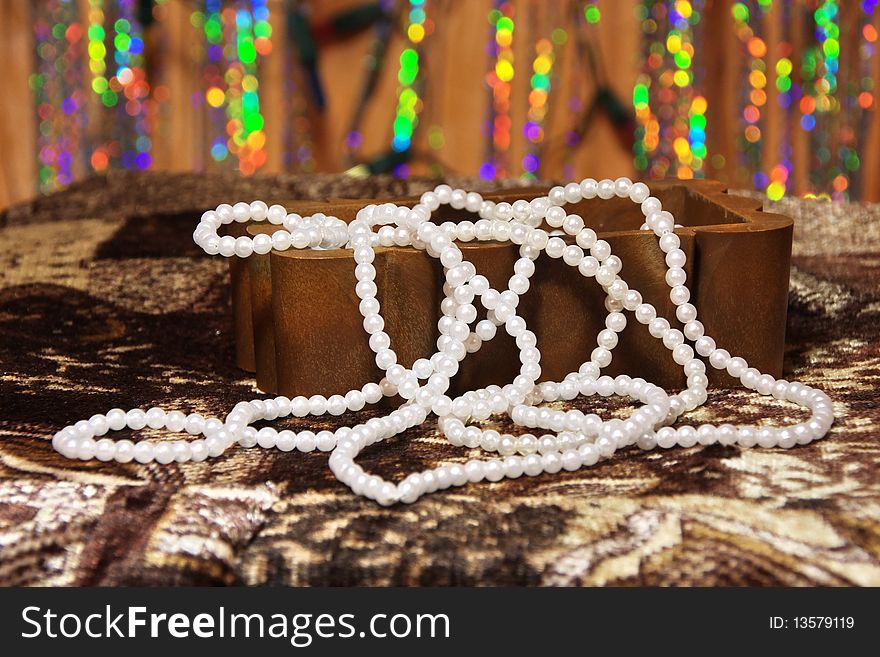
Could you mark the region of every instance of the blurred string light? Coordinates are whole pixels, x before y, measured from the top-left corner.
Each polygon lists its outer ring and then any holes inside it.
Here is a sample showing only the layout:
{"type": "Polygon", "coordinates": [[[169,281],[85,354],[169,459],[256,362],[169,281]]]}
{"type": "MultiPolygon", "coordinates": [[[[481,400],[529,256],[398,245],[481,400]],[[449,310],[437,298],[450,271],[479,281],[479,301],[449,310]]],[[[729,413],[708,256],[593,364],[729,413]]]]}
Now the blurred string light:
{"type": "Polygon", "coordinates": [[[815,189],[826,189],[829,182],[833,191],[832,196],[841,196],[849,186],[848,177],[840,165],[840,159],[849,150],[845,142],[849,141],[845,128],[841,123],[842,116],[838,83],[840,46],[839,7],[836,0],[826,0],[814,11],[815,33],[818,44],[816,62],[818,67],[812,91],[814,101],[813,110],[823,129],[812,131],[812,151],[818,160],[818,166],[812,167],[811,180],[815,189]]]}
{"type": "Polygon", "coordinates": [[[269,20],[269,11],[266,0],[239,1],[232,6],[224,6],[223,0],[206,0],[204,13],[197,10],[191,18],[192,25],[201,26],[205,34],[207,62],[203,75],[205,88],[204,97],[212,127],[210,155],[214,161],[222,162],[231,154],[237,159],[238,169],[245,175],[254,174],[266,161],[264,121],[260,106],[259,58],[272,52],[272,30],[269,20]]]}
{"type": "Polygon", "coordinates": [[[817,126],[825,128],[822,124],[831,113],[838,113],[840,109],[836,96],[839,53],[839,28],[835,20],[838,8],[834,2],[821,2],[813,13],[815,42],[803,52],[801,64],[802,87],[803,95],[799,104],[801,115],[800,124],[803,130],[810,133],[810,151],[812,159],[810,170],[810,179],[813,189],[821,189],[832,159],[829,138],[824,129],[816,130],[817,126]]]}
{"type": "Polygon", "coordinates": [[[104,101],[104,94],[107,93],[107,101],[115,100],[115,93],[111,91],[105,74],[107,69],[105,60],[107,53],[105,43],[106,33],[104,27],[104,21],[103,0],[89,0],[88,23],[88,46],[89,68],[92,76],[91,87],[95,94],[101,97],[105,105],[109,104],[104,101]]]}
{"type": "MultiPolygon", "coordinates": [[[[878,0],[862,0],[861,5],[862,11],[860,29],[859,61],[857,73],[859,79],[850,84],[849,105],[858,115],[858,120],[854,122],[857,130],[857,147],[863,147],[866,142],[870,117],[875,109],[873,65],[876,56],[878,33],[876,26],[876,19],[878,0]]],[[[853,172],[852,183],[849,190],[852,196],[856,197],[860,196],[862,177],[854,174],[861,168],[861,160],[855,147],[845,160],[847,169],[853,172]]]]}
{"type": "Polygon", "coordinates": [[[637,19],[641,21],[641,27],[643,38],[642,69],[633,88],[633,102],[636,120],[633,151],[634,157],[633,162],[637,171],[643,174],[653,174],[657,177],[664,177],[667,164],[659,151],[660,141],[660,120],[651,107],[651,93],[654,88],[656,106],[662,96],[667,95],[667,91],[659,88],[659,72],[664,62],[665,46],[656,39],[666,15],[666,6],[653,0],[643,0],[637,11],[637,19]],[[650,166],[654,171],[649,171],[650,166]]]}
{"type": "MultiPolygon", "coordinates": [[[[425,0],[409,0],[409,11],[406,18],[406,36],[408,44],[402,51],[399,59],[397,104],[393,126],[393,135],[391,145],[392,150],[397,153],[405,153],[411,149],[413,134],[418,124],[418,117],[423,105],[417,90],[417,81],[420,71],[420,45],[426,36],[425,23],[426,19],[425,8],[425,0]]],[[[405,177],[408,173],[406,162],[400,162],[395,167],[395,175],[405,177]]]]}
{"type": "Polygon", "coordinates": [[[119,136],[120,144],[120,160],[123,168],[148,169],[152,163],[150,152],[151,148],[149,125],[150,113],[154,104],[150,101],[150,87],[147,81],[144,65],[144,44],[141,24],[136,18],[136,0],[119,0],[119,17],[114,23],[114,62],[115,74],[110,81],[111,90],[117,86],[113,83],[114,77],[120,88],[117,114],[120,118],[120,125],[124,126],[133,123],[133,130],[122,130],[119,136]]]}
{"type": "MultiPolygon", "coordinates": [[[[88,21],[88,45],[89,69],[92,76],[91,81],[91,89],[98,97],[101,105],[105,107],[114,107],[117,101],[116,92],[110,88],[108,79],[106,74],[107,70],[106,60],[107,56],[104,4],[104,0],[89,0],[88,21]]],[[[106,142],[99,137],[90,154],[90,164],[93,170],[100,173],[109,169],[112,155],[118,155],[114,144],[106,142]]]]}
{"type": "Polygon", "coordinates": [[[706,116],[708,105],[706,98],[695,91],[695,27],[700,21],[704,0],[670,0],[663,2],[645,0],[636,10],[645,37],[642,69],[633,88],[633,102],[636,118],[633,152],[635,168],[652,178],[663,178],[671,175],[685,179],[703,176],[706,157],[706,116]]]}
{"type": "Polygon", "coordinates": [[[102,173],[112,167],[147,169],[152,165],[150,130],[150,117],[154,107],[144,65],[144,45],[142,27],[136,16],[137,0],[118,0],[110,4],[102,0],[89,0],[87,37],[91,89],[97,99],[95,109],[98,115],[109,114],[114,120],[101,120],[90,122],[93,144],[89,159],[92,170],[102,173]]]}
{"type": "Polygon", "coordinates": [[[210,127],[209,146],[210,157],[213,161],[222,162],[226,160],[229,154],[225,125],[225,108],[227,93],[227,84],[223,72],[225,64],[222,5],[222,0],[206,0],[204,13],[197,10],[191,15],[191,23],[196,27],[201,27],[204,33],[206,62],[204,66],[202,75],[205,88],[205,99],[210,127]]]}
{"type": "Polygon", "coordinates": [[[677,91],[676,114],[671,127],[672,148],[677,161],[675,176],[681,179],[689,179],[703,176],[703,163],[707,154],[706,143],[706,115],[708,104],[704,96],[694,93],[695,79],[694,61],[695,57],[695,26],[699,23],[703,4],[702,0],[670,0],[668,13],[670,28],[667,36],[666,47],[674,64],[672,81],[677,91]]]}
{"type": "Polygon", "coordinates": [[[552,70],[555,58],[554,49],[554,41],[550,39],[540,39],[535,46],[536,55],[532,63],[532,75],[530,79],[529,107],[526,121],[523,127],[524,136],[530,146],[522,161],[523,177],[527,179],[535,179],[540,165],[539,148],[545,137],[544,128],[545,119],[547,114],[547,103],[550,90],[552,70]]]}
{"type": "Polygon", "coordinates": [[[769,181],[766,187],[766,195],[771,200],[780,200],[789,189],[789,180],[793,171],[791,133],[790,126],[791,122],[790,111],[794,100],[800,93],[800,88],[792,82],[793,64],[792,60],[793,48],[790,39],[792,20],[791,2],[780,2],[782,30],[782,38],[776,45],[776,58],[771,70],[775,75],[776,101],[783,113],[783,132],[778,160],[769,173],[769,181]]]}
{"type": "Polygon", "coordinates": [[[741,118],[742,132],[739,138],[739,150],[743,171],[752,172],[752,183],[755,188],[763,191],[768,188],[769,178],[762,170],[763,119],[764,109],[767,103],[767,44],[753,29],[753,25],[760,25],[760,12],[771,8],[769,0],[758,2],[753,0],[749,2],[735,2],[731,9],[736,36],[744,44],[747,56],[743,75],[748,84],[742,86],[745,96],[741,118]]]}
{"type": "Polygon", "coordinates": [[[816,125],[815,113],[816,109],[816,102],[814,90],[816,85],[816,76],[820,61],[819,48],[814,44],[803,49],[801,57],[801,88],[804,92],[799,103],[799,109],[801,114],[800,123],[801,128],[808,132],[812,131],[816,125]]]}
{"type": "Polygon", "coordinates": [[[510,171],[507,155],[511,142],[512,122],[510,114],[510,98],[515,71],[513,47],[514,19],[514,8],[512,2],[496,0],[488,15],[488,20],[492,30],[489,52],[494,60],[494,64],[485,77],[491,96],[491,105],[490,120],[486,130],[491,137],[487,156],[479,171],[480,178],[488,180],[509,175],[510,171]]]}
{"type": "MultiPolygon", "coordinates": [[[[579,128],[579,122],[578,118],[584,110],[585,102],[585,88],[583,72],[578,61],[568,67],[569,73],[567,83],[569,95],[566,108],[571,120],[565,134],[565,151],[562,174],[565,179],[574,179],[577,174],[575,163],[575,158],[578,147],[584,138],[579,128]]],[[[571,35],[561,27],[555,28],[553,39],[558,46],[564,46],[571,36],[572,41],[572,50],[578,52],[577,31],[583,27],[583,23],[586,19],[586,10],[582,13],[578,9],[574,14],[571,35]]],[[[599,12],[597,22],[602,18],[599,12]]]]}
{"type": "Polygon", "coordinates": [[[238,157],[239,170],[246,175],[252,174],[264,164],[266,159],[264,121],[260,109],[258,67],[258,57],[268,55],[271,51],[271,27],[269,23],[269,11],[265,0],[253,0],[249,3],[242,3],[236,8],[234,21],[235,31],[235,57],[226,72],[227,89],[227,116],[229,120],[227,127],[229,150],[238,157]]]}
{"type": "Polygon", "coordinates": [[[77,155],[80,151],[84,116],[82,109],[84,102],[82,71],[79,61],[83,54],[83,30],[77,19],[77,0],[49,0],[33,5],[33,19],[36,53],[36,71],[29,76],[29,84],[34,96],[38,121],[37,132],[38,186],[41,192],[50,192],[73,181],[77,155]]]}
{"type": "MultiPolygon", "coordinates": [[[[879,0],[862,0],[862,9],[861,34],[862,42],[860,46],[860,78],[857,90],[856,104],[862,110],[869,110],[873,108],[875,103],[874,92],[875,83],[872,74],[872,61],[876,54],[878,31],[875,24],[876,12],[879,0]]],[[[862,112],[861,117],[866,118],[870,115],[866,112],[862,112]]]]}

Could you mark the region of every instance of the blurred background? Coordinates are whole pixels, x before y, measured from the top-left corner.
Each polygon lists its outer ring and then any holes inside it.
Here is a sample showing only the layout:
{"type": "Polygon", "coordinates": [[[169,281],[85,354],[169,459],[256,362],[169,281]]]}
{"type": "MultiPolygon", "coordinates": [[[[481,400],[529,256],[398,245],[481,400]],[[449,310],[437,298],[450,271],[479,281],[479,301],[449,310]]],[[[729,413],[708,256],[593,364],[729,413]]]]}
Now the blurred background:
{"type": "Polygon", "coordinates": [[[398,176],[458,174],[553,179],[628,175],[645,180],[669,177],[720,179],[733,187],[758,190],[774,200],[786,195],[880,201],[880,133],[873,85],[879,74],[877,0],[504,0],[0,0],[0,57],[4,70],[0,109],[0,207],[117,169],[258,173],[391,172],[398,176]]]}

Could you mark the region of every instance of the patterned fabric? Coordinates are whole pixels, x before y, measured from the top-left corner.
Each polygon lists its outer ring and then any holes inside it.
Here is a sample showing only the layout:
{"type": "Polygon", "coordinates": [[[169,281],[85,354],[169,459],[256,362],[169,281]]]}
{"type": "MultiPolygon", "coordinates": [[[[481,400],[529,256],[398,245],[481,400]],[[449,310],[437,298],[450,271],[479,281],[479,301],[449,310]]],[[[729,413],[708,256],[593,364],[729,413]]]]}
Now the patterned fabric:
{"type": "MultiPolygon", "coordinates": [[[[198,212],[225,200],[388,195],[422,191],[426,183],[371,179],[270,177],[245,180],[231,177],[154,174],[98,179],[0,214],[0,583],[7,585],[171,585],[175,584],[416,585],[880,585],[880,512],[878,379],[880,375],[880,207],[788,200],[774,208],[798,217],[788,327],[787,376],[824,388],[834,398],[839,419],[827,440],[786,451],[714,446],[646,452],[629,450],[607,462],[582,471],[468,486],[427,496],[414,505],[382,508],[354,495],[329,474],[326,454],[237,449],[205,463],[166,466],[68,461],[50,449],[51,434],[71,421],[116,407],[162,405],[209,414],[225,413],[236,401],[258,396],[253,380],[234,367],[226,264],[200,254],[189,238],[198,212]]],[[[468,450],[452,448],[427,425],[369,449],[359,462],[387,477],[438,462],[465,462],[468,450]]],[[[691,419],[704,422],[791,421],[803,416],[794,407],[736,390],[715,390],[691,419]]],[[[332,425],[293,419],[287,426],[325,428],[332,425]]],[[[624,412],[624,406],[607,401],[599,403],[605,413],[624,412]]],[[[572,402],[583,409],[597,407],[591,399],[572,402]]]]}

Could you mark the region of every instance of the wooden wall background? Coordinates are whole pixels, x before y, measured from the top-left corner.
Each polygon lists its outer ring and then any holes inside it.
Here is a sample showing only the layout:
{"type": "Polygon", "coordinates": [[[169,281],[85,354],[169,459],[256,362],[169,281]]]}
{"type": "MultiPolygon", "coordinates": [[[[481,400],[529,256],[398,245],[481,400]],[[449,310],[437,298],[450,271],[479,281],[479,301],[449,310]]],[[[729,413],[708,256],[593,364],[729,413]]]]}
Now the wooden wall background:
{"type": "MultiPolygon", "coordinates": [[[[420,127],[413,142],[416,152],[428,152],[426,126],[439,123],[444,129],[445,147],[434,152],[448,172],[475,174],[485,156],[486,139],[481,133],[490,97],[483,78],[491,64],[485,52],[490,30],[486,18],[492,0],[432,0],[427,10],[436,22],[436,31],[426,38],[424,62],[428,83],[420,127]]],[[[171,171],[204,170],[218,165],[210,161],[204,139],[207,113],[192,109],[189,95],[203,88],[198,61],[193,60],[193,46],[203,35],[188,21],[196,0],[168,0],[159,38],[162,79],[151,82],[168,86],[170,99],[160,104],[160,117],[152,135],[154,168],[171,171]]],[[[29,0],[0,0],[0,59],[5,69],[0,105],[0,207],[35,195],[35,116],[28,79],[35,62],[29,0]]],[[[707,169],[709,175],[746,188],[750,184],[735,172],[739,106],[735,103],[742,86],[743,46],[735,36],[730,11],[733,0],[709,0],[703,18],[708,35],[696,58],[703,57],[710,73],[703,93],[708,97],[708,153],[723,153],[727,163],[719,170],[707,169]]],[[[360,85],[363,58],[369,51],[374,33],[367,31],[329,44],[320,51],[320,70],[327,94],[327,108],[323,116],[313,118],[316,162],[320,171],[339,171],[346,167],[343,143],[360,85]]],[[[627,104],[640,68],[640,30],[634,12],[640,0],[601,1],[602,19],[593,36],[603,59],[610,66],[610,84],[627,104]]],[[[513,46],[517,67],[512,96],[513,134],[510,161],[517,164],[527,150],[521,131],[528,107],[528,78],[536,39],[549,36],[552,19],[568,1],[513,0],[517,12],[513,46]]],[[[273,52],[260,61],[261,103],[267,137],[267,162],[260,172],[271,173],[285,170],[282,141],[288,117],[283,96],[284,46],[288,39],[280,0],[270,0],[273,52]]],[[[605,116],[598,116],[574,158],[577,176],[634,175],[630,147],[617,138],[605,116]]],[[[399,30],[390,43],[386,68],[362,122],[365,155],[380,153],[389,148],[396,98],[397,59],[404,42],[399,30]]],[[[577,65],[571,38],[558,57],[550,96],[547,143],[562,142],[572,122],[567,106],[570,67],[577,65]]],[[[876,112],[872,112],[866,143],[860,147],[865,184],[862,198],[880,200],[880,129],[876,112]]],[[[794,150],[793,193],[810,192],[806,175],[810,149],[802,133],[792,135],[794,150]]],[[[309,3],[314,20],[319,22],[360,0],[314,0],[309,3]]],[[[841,41],[858,37],[856,22],[859,8],[855,0],[842,1],[841,41]]],[[[541,176],[561,176],[565,149],[554,148],[541,159],[541,176]]],[[[765,18],[764,33],[770,53],[781,34],[779,2],[765,18]]],[[[786,128],[769,118],[763,147],[772,160],[786,128]]],[[[580,82],[588,99],[595,90],[595,83],[585,70],[580,82]]],[[[768,90],[775,86],[773,66],[768,67],[768,90]]],[[[84,18],[88,0],[78,0],[84,18]]],[[[840,69],[849,65],[843,52],[840,69]]],[[[88,175],[84,162],[77,174],[88,175]]],[[[767,107],[771,115],[775,105],[772,98],[767,107]]],[[[880,77],[876,56],[874,78],[880,77]]]]}

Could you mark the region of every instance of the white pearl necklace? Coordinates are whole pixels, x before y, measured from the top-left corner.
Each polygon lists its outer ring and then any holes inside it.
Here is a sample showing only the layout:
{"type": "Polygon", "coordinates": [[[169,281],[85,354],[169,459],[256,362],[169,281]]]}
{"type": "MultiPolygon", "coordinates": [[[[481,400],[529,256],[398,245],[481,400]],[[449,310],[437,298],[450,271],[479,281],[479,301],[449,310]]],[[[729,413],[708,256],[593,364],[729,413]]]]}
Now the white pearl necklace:
{"type": "Polygon", "coordinates": [[[168,463],[196,461],[220,455],[237,441],[240,446],[330,452],[329,467],[353,491],[386,505],[417,500],[421,495],[465,483],[576,470],[612,456],[620,448],[634,444],[645,449],[714,444],[788,448],[824,437],[834,420],[831,399],[818,389],[766,375],[716,345],[699,320],[686,283],[685,260],[673,218],[643,183],[623,179],[598,181],[589,178],[551,189],[547,197],[494,204],[471,192],[440,185],[411,208],[386,204],[365,206],[350,224],[322,214],[303,217],[263,202],[224,204],[203,214],[193,238],[208,254],[241,257],[291,249],[352,249],[364,328],[384,379],[340,395],[266,399],[238,403],[224,420],[156,408],[109,411],[65,427],[52,438],[55,449],[69,458],[168,463]],[[576,268],[584,277],[594,278],[606,293],[606,320],[590,358],[559,382],[537,382],[542,372],[536,336],[517,312],[520,296],[528,290],[538,256],[543,252],[576,268]],[[375,246],[413,246],[440,260],[446,273],[436,353],[407,367],[397,362],[376,295],[375,246]],[[579,215],[565,213],[565,205],[592,198],[608,199],[617,196],[638,203],[645,217],[644,229],[653,231],[666,258],[666,281],[681,329],[675,328],[620,277],[622,263],[579,215]],[[706,366],[698,354],[760,394],[795,403],[811,411],[810,419],[785,428],[729,425],[671,426],[681,415],[707,400],[706,366]],[[364,448],[425,422],[431,412],[439,417],[438,427],[452,445],[493,451],[499,457],[439,467],[411,474],[397,485],[364,471],[354,460],[364,448]],[[602,376],[627,320],[628,312],[668,349],[687,377],[687,389],[671,395],[641,378],[602,376]],[[453,399],[446,394],[462,360],[494,337],[501,326],[519,347],[520,372],[510,384],[470,391],[453,399]],[[341,415],[397,394],[406,402],[386,416],[331,432],[257,430],[252,423],[288,416],[341,415]],[[521,252],[505,291],[495,290],[464,256],[455,241],[512,241],[521,252]],[[643,404],[625,420],[539,407],[539,403],[595,395],[628,397],[643,404]],[[205,436],[194,440],[132,441],[99,438],[111,430],[148,428],[205,436]],[[249,237],[218,236],[220,225],[252,220],[279,225],[277,232],[249,237]],[[514,424],[543,431],[515,436],[478,426],[496,414],[508,414],[514,424]],[[478,214],[478,221],[431,223],[431,214],[444,204],[478,214]],[[477,322],[476,299],[486,311],[486,318],[477,322]],[[557,232],[574,237],[575,244],[567,244],[557,232]],[[552,234],[539,227],[545,222],[556,231],[552,234]]]}

